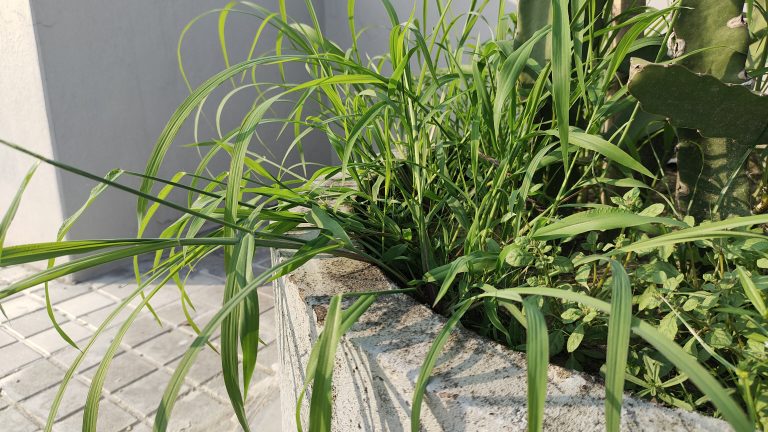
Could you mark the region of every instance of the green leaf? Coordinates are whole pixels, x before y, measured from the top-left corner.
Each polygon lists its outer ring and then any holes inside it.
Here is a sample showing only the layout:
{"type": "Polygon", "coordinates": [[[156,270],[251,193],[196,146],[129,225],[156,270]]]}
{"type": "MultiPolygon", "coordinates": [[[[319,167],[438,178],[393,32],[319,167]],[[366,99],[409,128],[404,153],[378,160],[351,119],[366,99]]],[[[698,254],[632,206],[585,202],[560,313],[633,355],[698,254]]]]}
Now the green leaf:
{"type": "Polygon", "coordinates": [[[526,339],[528,404],[527,409],[528,432],[541,432],[543,427],[544,407],[546,399],[547,387],[547,375],[549,363],[549,348],[548,333],[544,317],[538,306],[538,297],[527,297],[523,302],[524,309],[528,325],[526,339]]]}
{"type": "MultiPolygon", "coordinates": [[[[736,431],[741,432],[752,431],[753,427],[749,418],[718,381],[699,363],[679,346],[662,335],[651,325],[636,318],[632,318],[632,331],[650,344],[693,382],[709,399],[736,431]]],[[[520,295],[538,295],[558,298],[569,301],[580,303],[605,313],[611,313],[611,306],[607,303],[581,293],[560,289],[541,287],[526,287],[522,288],[512,288],[481,294],[477,298],[491,297],[516,301],[520,295]]]]}
{"type": "Polygon", "coordinates": [[[534,232],[532,236],[537,239],[547,240],[570,237],[592,231],[602,231],[612,229],[625,228],[657,223],[669,226],[685,226],[683,223],[670,218],[644,216],[630,211],[616,208],[589,210],[571,215],[549,225],[543,227],[534,232]]]}
{"type": "Polygon", "coordinates": [[[734,217],[724,220],[716,222],[709,222],[696,226],[675,231],[652,238],[635,242],[614,251],[614,254],[624,253],[632,251],[649,250],[665,246],[669,246],[679,243],[723,237],[734,237],[738,236],[760,238],[764,238],[763,235],[746,232],[730,231],[736,228],[748,227],[760,224],[768,223],[768,215],[757,215],[753,216],[734,217]]]}
{"type": "Polygon", "coordinates": [[[705,339],[708,344],[714,348],[723,348],[730,347],[732,343],[732,338],[730,333],[724,329],[720,327],[715,327],[706,333],[705,339]]]}
{"type": "Polygon", "coordinates": [[[569,308],[561,313],[560,317],[562,318],[564,323],[570,323],[575,321],[581,318],[582,314],[581,310],[577,308],[569,308]]]}
{"type": "Polygon", "coordinates": [[[678,331],[677,316],[674,312],[668,314],[659,322],[658,329],[659,332],[671,340],[675,340],[678,331]]]}
{"type": "Polygon", "coordinates": [[[737,273],[743,289],[747,297],[760,315],[764,318],[768,318],[768,309],[763,298],[762,293],[758,290],[756,285],[751,277],[745,269],[740,265],[737,269],[737,273]]]}
{"type": "Polygon", "coordinates": [[[15,216],[22,197],[25,190],[39,164],[40,163],[35,163],[29,170],[23,179],[17,191],[0,223],[0,259],[3,259],[4,242],[11,223],[15,216]]]}
{"type": "Polygon", "coordinates": [[[342,334],[341,330],[342,322],[341,303],[342,295],[336,295],[331,298],[322,334],[318,342],[318,352],[317,363],[312,388],[312,395],[310,403],[309,430],[314,431],[331,432],[331,412],[329,408],[333,405],[332,386],[333,369],[335,362],[335,353],[342,334]]]}
{"type": "MultiPolygon", "coordinates": [[[[175,254],[166,261],[169,265],[157,265],[157,271],[127,299],[122,302],[116,310],[112,312],[91,340],[87,348],[91,346],[96,337],[106,328],[106,324],[117,316],[118,312],[126,306],[131,299],[142,292],[146,285],[156,279],[161,279],[148,295],[144,296],[138,306],[132,310],[113,337],[91,381],[85,405],[83,417],[83,432],[95,432],[97,428],[97,422],[100,402],[103,398],[103,386],[111,363],[118,351],[123,337],[154,295],[186,265],[200,255],[206,249],[202,249],[188,253],[175,254]]],[[[47,432],[51,429],[56,417],[55,412],[62,398],[66,385],[66,380],[61,386],[55,398],[46,428],[47,432]]],[[[69,379],[86,353],[84,351],[81,356],[77,357],[76,361],[67,373],[69,379]]]]}
{"type": "Polygon", "coordinates": [[[551,0],[553,21],[552,30],[552,78],[553,86],[552,93],[555,115],[557,120],[563,163],[565,167],[569,166],[568,160],[570,125],[569,115],[570,107],[570,85],[572,69],[571,64],[571,52],[572,46],[569,15],[568,17],[569,0],[551,0]]]}
{"type": "Polygon", "coordinates": [[[300,249],[291,257],[269,269],[255,278],[232,297],[222,307],[208,322],[182,358],[168,384],[156,411],[154,428],[155,432],[163,432],[167,430],[169,420],[185,378],[198,354],[206,344],[214,332],[221,324],[224,319],[228,315],[244,301],[246,297],[259,287],[277,278],[286,274],[320,254],[330,252],[338,248],[337,244],[332,244],[309,249],[300,249]]]}
{"type": "MultiPolygon", "coordinates": [[[[315,344],[312,347],[307,364],[304,388],[300,393],[297,401],[295,414],[297,427],[301,431],[301,409],[303,400],[309,385],[314,383],[317,374],[321,354],[329,349],[326,343],[332,343],[338,345],[340,341],[340,336],[347,332],[363,313],[367,310],[380,294],[393,294],[400,290],[389,290],[391,291],[372,293],[354,293],[360,296],[349,308],[343,311],[340,326],[338,330],[339,337],[332,341],[326,341],[321,344],[324,337],[322,333],[315,344]]],[[[317,414],[318,417],[331,418],[331,404],[317,404],[314,409],[327,411],[325,414],[317,414]]]]}
{"type": "MultiPolygon", "coordinates": [[[[36,153],[16,144],[0,139],[0,144],[30,156],[52,166],[91,180],[108,185],[114,188],[134,195],[139,197],[142,204],[142,215],[146,210],[146,206],[149,201],[156,202],[185,214],[188,214],[219,225],[229,226],[234,229],[241,231],[247,231],[246,229],[230,222],[221,220],[213,215],[199,212],[191,208],[185,207],[166,200],[160,199],[150,193],[120,184],[107,178],[103,178],[88,172],[46,157],[40,154],[36,153]]],[[[154,181],[152,176],[143,177],[149,184],[148,189],[154,181]]]]}
{"type": "Polygon", "coordinates": [[[0,291],[0,299],[6,298],[25,289],[36,286],[54,279],[83,270],[142,254],[179,246],[200,245],[223,245],[232,243],[234,239],[226,238],[202,238],[200,239],[180,239],[163,241],[124,247],[117,250],[96,254],[64,263],[25,278],[8,286],[0,291]]]}
{"type": "Polygon", "coordinates": [[[482,271],[490,269],[494,267],[497,261],[497,256],[490,253],[476,252],[470,255],[463,255],[450,263],[429,271],[425,276],[425,280],[430,281],[435,281],[442,280],[441,286],[435,298],[434,305],[436,305],[445,295],[453,283],[456,277],[460,274],[472,271],[482,271]]]}
{"type": "Polygon", "coordinates": [[[387,101],[381,101],[373,105],[364,113],[353,127],[348,136],[344,150],[342,161],[342,172],[346,172],[349,161],[354,148],[354,146],[360,135],[372,122],[378,119],[377,116],[379,115],[380,111],[387,107],[387,101]]]}
{"type": "Polygon", "coordinates": [[[500,125],[501,119],[504,113],[504,104],[509,97],[514,110],[514,90],[520,75],[536,43],[550,32],[550,26],[548,25],[537,31],[524,43],[510,55],[506,59],[502,65],[497,80],[497,91],[494,100],[493,112],[494,130],[496,134],[500,134],[500,125]]]}
{"type": "MultiPolygon", "coordinates": [[[[241,315],[242,309],[235,309],[221,321],[221,361],[224,381],[226,390],[235,413],[243,429],[248,432],[249,428],[245,413],[243,391],[241,393],[240,386],[238,350],[237,338],[245,336],[247,347],[252,348],[253,339],[252,328],[245,329],[246,333],[240,333],[241,315]]],[[[251,268],[253,260],[253,236],[245,236],[236,244],[225,248],[224,264],[226,273],[226,278],[223,302],[225,304],[252,282],[251,268]]],[[[246,372],[252,372],[255,361],[255,353],[243,351],[244,358],[243,369],[246,372]]],[[[247,304],[248,299],[253,296],[248,294],[243,300],[243,304],[247,304]]],[[[258,332],[255,336],[255,342],[258,346],[258,332]]],[[[251,377],[243,382],[248,383],[251,377]]]]}
{"type": "Polygon", "coordinates": [[[421,408],[427,384],[436,363],[438,357],[443,347],[447,341],[451,331],[459,322],[461,318],[472,305],[472,301],[466,301],[455,310],[439,333],[434,339],[420,370],[414,389],[412,404],[411,421],[411,432],[420,432],[420,418],[421,408]]]}
{"type": "Polygon", "coordinates": [[[608,327],[608,336],[606,362],[606,397],[605,401],[606,419],[606,430],[610,432],[619,432],[621,420],[621,410],[623,399],[624,382],[629,346],[629,341],[632,322],[632,294],[630,280],[624,268],[616,260],[611,260],[612,278],[611,290],[612,294],[608,327]]]}
{"type": "Polygon", "coordinates": [[[510,266],[515,267],[524,267],[532,264],[535,257],[522,246],[514,243],[508,245],[503,248],[499,256],[500,259],[510,266]]]}
{"type": "Polygon", "coordinates": [[[584,337],[584,327],[581,322],[573,331],[570,335],[567,341],[566,346],[567,351],[570,353],[575,351],[581,343],[584,337]]]}
{"type": "MultiPolygon", "coordinates": [[[[585,133],[577,130],[574,128],[570,128],[570,143],[578,147],[595,152],[602,155],[612,161],[635,171],[649,177],[654,177],[654,175],[638,161],[617,146],[599,136],[585,133]]],[[[555,136],[561,136],[562,130],[557,131],[551,130],[546,133],[555,136]]]]}
{"type": "Polygon", "coordinates": [[[132,245],[149,244],[161,242],[167,243],[172,240],[153,238],[147,239],[118,239],[96,240],[81,240],[37,243],[6,247],[0,263],[0,267],[22,264],[68,256],[81,254],[98,251],[106,249],[132,245]]]}
{"type": "Polygon", "coordinates": [[[333,218],[324,210],[318,206],[313,205],[307,215],[307,220],[318,228],[326,230],[337,240],[342,242],[346,246],[353,247],[351,240],[344,229],[338,221],[333,218]]]}

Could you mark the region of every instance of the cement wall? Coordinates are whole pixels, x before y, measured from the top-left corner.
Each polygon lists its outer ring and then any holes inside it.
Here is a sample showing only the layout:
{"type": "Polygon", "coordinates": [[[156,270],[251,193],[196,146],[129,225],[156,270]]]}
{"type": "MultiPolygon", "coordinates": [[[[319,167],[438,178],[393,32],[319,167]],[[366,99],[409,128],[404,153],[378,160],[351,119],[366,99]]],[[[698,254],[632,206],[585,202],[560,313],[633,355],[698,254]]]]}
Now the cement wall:
{"type": "MultiPolygon", "coordinates": [[[[45,104],[44,90],[34,32],[32,14],[28,0],[4,0],[0,13],[0,138],[11,142],[22,143],[32,150],[49,157],[53,155],[53,144],[45,104]]],[[[54,240],[58,227],[63,221],[57,174],[50,166],[40,166],[27,189],[26,199],[22,201],[16,222],[8,234],[6,243],[36,242],[54,240]]],[[[4,147],[0,147],[0,215],[5,212],[26,172],[34,163],[33,159],[4,147]]]]}
{"type": "MultiPolygon", "coordinates": [[[[189,92],[179,72],[176,54],[179,35],[187,24],[197,16],[227,3],[208,0],[107,0],[79,0],[71,3],[54,0],[6,0],[0,11],[0,96],[0,137],[100,176],[117,167],[142,173],[152,149],[165,124],[189,92]]],[[[27,192],[7,244],[53,240],[63,217],[76,211],[87,198],[94,182],[43,166],[27,192]]],[[[106,191],[70,232],[70,238],[122,237],[136,235],[135,197],[121,191],[106,191]]],[[[194,87],[224,68],[217,32],[218,14],[212,14],[200,19],[188,33],[181,50],[187,75],[194,87]]],[[[234,64],[246,58],[260,21],[252,16],[230,13],[226,35],[230,62],[234,64]]],[[[32,161],[6,148],[0,148],[0,208],[5,209],[32,161]]],[[[179,146],[193,141],[193,122],[185,124],[160,173],[167,177],[180,170],[193,171],[200,159],[197,151],[179,146]]],[[[222,113],[222,130],[237,127],[254,100],[253,88],[233,96],[222,113]]],[[[206,102],[208,121],[200,121],[200,141],[217,135],[213,127],[218,101],[233,87],[224,85],[206,102]]],[[[262,139],[280,161],[287,140],[276,140],[277,126],[263,129],[262,139]]],[[[303,2],[288,2],[288,14],[300,21],[310,21],[303,2]]],[[[307,146],[307,158],[327,163],[330,153],[328,147],[307,146]]],[[[147,235],[152,235],[176,216],[172,211],[160,211],[147,235]]],[[[270,51],[274,48],[275,31],[264,31],[257,53],[270,51]]],[[[261,68],[258,75],[261,81],[279,82],[277,68],[261,68]]],[[[278,0],[257,2],[273,10],[278,10],[278,0]]],[[[301,71],[288,67],[289,78],[301,79],[301,71]]],[[[228,160],[222,159],[214,163],[215,170],[224,170],[228,160]]],[[[138,181],[124,176],[124,183],[138,185],[138,181]]]]}

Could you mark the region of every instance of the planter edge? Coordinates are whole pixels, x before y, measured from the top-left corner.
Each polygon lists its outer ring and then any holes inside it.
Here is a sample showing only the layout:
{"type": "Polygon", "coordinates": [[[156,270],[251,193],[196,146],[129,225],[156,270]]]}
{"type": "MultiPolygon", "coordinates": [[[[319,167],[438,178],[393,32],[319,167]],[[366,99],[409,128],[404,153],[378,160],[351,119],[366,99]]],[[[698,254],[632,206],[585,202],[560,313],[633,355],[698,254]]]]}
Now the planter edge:
{"type": "MultiPolygon", "coordinates": [[[[380,297],[342,339],[337,352],[333,380],[333,431],[369,431],[404,430],[409,428],[412,393],[419,370],[434,337],[444,324],[445,319],[402,293],[380,297]]],[[[422,431],[526,430],[526,355],[511,350],[460,327],[452,332],[439,358],[426,392],[422,409],[422,431]]],[[[321,330],[330,297],[340,292],[385,290],[396,288],[377,267],[345,258],[322,256],[314,259],[289,275],[277,280],[274,285],[278,343],[283,431],[296,430],[295,406],[304,384],[305,370],[311,347],[321,330]]],[[[544,430],[568,431],[604,430],[604,387],[591,376],[550,365],[544,430]]],[[[732,431],[726,422],[699,414],[665,407],[626,396],[622,414],[622,430],[643,431],[732,431]]],[[[307,430],[309,394],[304,399],[299,415],[303,430],[307,430]]],[[[288,251],[272,250],[273,264],[290,255],[288,251]]]]}

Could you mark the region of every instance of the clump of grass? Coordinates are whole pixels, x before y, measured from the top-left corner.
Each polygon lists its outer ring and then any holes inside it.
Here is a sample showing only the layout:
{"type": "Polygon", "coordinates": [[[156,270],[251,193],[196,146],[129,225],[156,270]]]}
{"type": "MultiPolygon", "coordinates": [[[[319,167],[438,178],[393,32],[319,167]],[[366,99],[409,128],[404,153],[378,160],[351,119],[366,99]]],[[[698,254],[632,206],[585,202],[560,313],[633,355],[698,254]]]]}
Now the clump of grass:
{"type": "MultiPolygon", "coordinates": [[[[450,318],[422,366],[413,402],[412,429],[418,430],[422,395],[447,334],[460,323],[511,347],[527,351],[529,362],[529,430],[541,430],[546,390],[546,364],[552,359],[577,369],[598,361],[606,380],[606,422],[609,430],[618,430],[624,387],[675,406],[717,413],[741,431],[766,424],[765,340],[764,269],[768,244],[758,227],[768,216],[754,216],[697,224],[677,213],[669,192],[657,186],[672,146],[665,122],[642,115],[622,84],[629,54],[663,57],[667,28],[676,11],[639,8],[622,17],[610,16],[610,3],[552,1],[554,22],[514,44],[512,19],[500,1],[494,38],[482,41],[474,37],[489,2],[473,2],[469,10],[455,15],[448,2],[436,1],[438,22],[427,27],[429,1],[402,18],[387,0],[382,0],[390,20],[389,51],[369,60],[358,50],[354,0],[348,3],[351,48],[344,50],[324,37],[309,1],[310,23],[293,22],[282,7],[275,13],[250,2],[230,3],[218,12],[222,42],[228,15],[241,12],[261,21],[254,47],[263,28],[273,28],[279,36],[272,52],[235,63],[225,54],[226,68],[197,87],[173,115],[159,138],[144,173],[116,172],[104,179],[32,153],[11,143],[0,141],[58,167],[99,181],[94,198],[107,186],[138,195],[139,239],[68,241],[3,248],[0,266],[92,252],[0,290],[0,298],[72,272],[126,257],[155,252],[154,268],[139,277],[140,286],[108,317],[68,371],[53,406],[46,430],[50,429],[64,390],[95,338],[136,297],[148,308],[153,295],[170,281],[184,289],[178,275],[218,248],[224,249],[227,280],[222,309],[202,328],[171,379],[155,418],[155,430],[165,430],[185,374],[214,331],[222,330],[221,355],[226,387],[235,413],[246,431],[244,403],[258,352],[258,286],[287,274],[321,252],[374,263],[416,297],[450,318]],[[194,145],[204,155],[192,174],[181,173],[167,181],[157,174],[183,123],[192,117],[198,123],[208,95],[228,82],[237,90],[255,89],[253,105],[235,130],[217,131],[194,145]],[[323,135],[340,163],[328,166],[276,164],[254,148],[264,125],[280,124],[277,138],[290,141],[289,152],[299,153],[311,136],[323,135]],[[296,254],[261,275],[251,274],[250,263],[256,246],[294,249],[296,254]],[[160,204],[184,213],[156,239],[139,238],[160,204]],[[308,76],[302,82],[261,82],[260,70],[302,67],[308,76]],[[208,163],[219,154],[231,160],[227,171],[211,174],[208,163]],[[531,52],[551,39],[552,57],[536,63],[531,52]],[[121,174],[143,179],[138,190],[116,182],[121,174]],[[185,206],[166,199],[173,189],[189,193],[185,206]],[[290,233],[311,227],[320,233],[308,241],[290,233]]],[[[314,349],[307,376],[311,384],[309,429],[330,430],[333,356],[339,339],[380,293],[362,295],[345,311],[338,296],[331,301],[324,331],[314,349]]],[[[140,308],[121,325],[92,383],[85,411],[84,431],[95,430],[102,384],[121,340],[140,308]]],[[[212,122],[219,126],[220,105],[212,122]]]]}

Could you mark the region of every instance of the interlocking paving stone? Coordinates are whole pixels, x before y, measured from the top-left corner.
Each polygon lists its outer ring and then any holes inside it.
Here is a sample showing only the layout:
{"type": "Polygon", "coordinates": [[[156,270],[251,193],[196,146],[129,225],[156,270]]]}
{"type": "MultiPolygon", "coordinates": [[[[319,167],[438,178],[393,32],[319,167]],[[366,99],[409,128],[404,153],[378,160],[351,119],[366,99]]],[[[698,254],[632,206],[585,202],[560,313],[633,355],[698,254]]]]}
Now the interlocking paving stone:
{"type": "MultiPolygon", "coordinates": [[[[155,293],[148,303],[154,308],[158,308],[170,303],[178,302],[180,298],[179,289],[173,284],[167,284],[155,293]]],[[[98,290],[109,294],[118,299],[122,300],[133,294],[137,289],[138,285],[135,283],[114,283],[103,287],[98,290]]],[[[134,307],[139,305],[143,299],[138,294],[129,304],[134,307]]],[[[148,287],[143,290],[146,296],[151,292],[151,287],[148,287]]]]}
{"type": "Polygon", "coordinates": [[[5,376],[9,373],[41,357],[41,354],[40,354],[31,348],[20,342],[17,342],[0,348],[0,359],[4,359],[0,363],[0,376],[5,376]]]}
{"type": "MultiPolygon", "coordinates": [[[[56,417],[57,420],[81,409],[84,405],[88,391],[88,386],[76,380],[69,381],[69,383],[60,404],[56,417]]],[[[23,405],[25,409],[40,419],[47,419],[53,401],[58,391],[59,386],[54,386],[23,401],[23,405]]]]}
{"type": "Polygon", "coordinates": [[[280,401],[279,390],[275,388],[274,396],[265,404],[254,410],[255,411],[249,418],[249,422],[252,424],[262,425],[258,432],[280,432],[282,429],[281,424],[275,419],[280,419],[283,414],[280,401]]]}
{"type": "MultiPolygon", "coordinates": [[[[117,304],[113,307],[106,307],[89,313],[83,316],[79,317],[80,319],[95,329],[101,326],[102,324],[116,308],[117,304]]],[[[106,328],[110,328],[121,325],[129,316],[134,309],[130,307],[125,307],[107,324],[106,328]]]]}
{"type": "MultiPolygon", "coordinates": [[[[276,371],[269,370],[259,366],[257,366],[254,372],[249,389],[249,399],[255,398],[271,400],[273,398],[279,398],[279,385],[277,379],[276,371]]],[[[203,390],[215,396],[220,400],[227,404],[229,403],[228,396],[224,382],[222,373],[219,373],[202,386],[203,390]]]]}
{"type": "Polygon", "coordinates": [[[5,331],[1,329],[0,330],[0,348],[1,348],[14,342],[18,340],[16,338],[5,331]]]}
{"type": "MultiPolygon", "coordinates": [[[[218,307],[213,310],[206,311],[195,316],[194,317],[194,323],[201,329],[206,326],[217,311],[218,313],[218,307]]],[[[197,334],[192,328],[187,321],[185,321],[177,326],[178,328],[190,334],[197,336],[197,334]]],[[[216,330],[212,334],[210,338],[211,341],[218,339],[220,335],[220,328],[216,328],[216,330]]]]}
{"type": "Polygon", "coordinates": [[[202,277],[186,287],[186,291],[193,303],[198,308],[204,304],[211,307],[219,308],[223,301],[223,285],[220,279],[211,276],[203,275],[202,277]]]}
{"type": "Polygon", "coordinates": [[[213,377],[201,387],[205,392],[214,395],[218,399],[223,402],[228,402],[228,394],[224,383],[223,374],[220,372],[213,377]]]}
{"type": "MultiPolygon", "coordinates": [[[[78,366],[78,371],[86,370],[96,364],[100,363],[103,357],[119,329],[115,327],[105,330],[99,335],[88,350],[78,366]]],[[[69,347],[55,353],[51,358],[58,364],[68,369],[72,364],[81,352],[73,348],[69,347]]],[[[84,349],[89,342],[90,344],[90,340],[79,342],[79,348],[84,349]]],[[[116,355],[118,355],[125,350],[122,348],[118,348],[116,355]]]]}
{"type": "Polygon", "coordinates": [[[12,400],[19,401],[37,393],[60,382],[65,371],[44,358],[34,362],[14,373],[0,379],[0,391],[12,400]]]}
{"type": "Polygon", "coordinates": [[[234,430],[234,425],[231,420],[232,416],[231,408],[216,400],[210,396],[198,390],[196,390],[186,396],[181,398],[176,404],[169,423],[169,430],[176,431],[197,431],[222,430],[225,424],[233,425],[228,430],[234,430]]]}
{"type": "MultiPolygon", "coordinates": [[[[49,284],[49,295],[51,303],[55,305],[74,297],[87,293],[92,290],[88,284],[68,284],[52,281],[49,284]]],[[[45,297],[44,286],[39,286],[41,287],[32,290],[31,294],[44,301],[45,297]]]]}
{"type": "MultiPolygon", "coordinates": [[[[24,337],[32,336],[45,330],[51,328],[51,325],[48,313],[45,309],[40,309],[35,311],[18,317],[12,318],[5,322],[5,325],[10,329],[24,337]]],[[[60,325],[68,321],[68,318],[59,312],[53,311],[54,315],[60,325]]]]}
{"type": "Polygon", "coordinates": [[[130,432],[152,432],[152,427],[151,427],[145,423],[138,423],[133,425],[129,428],[130,432]]]}
{"type": "MultiPolygon", "coordinates": [[[[106,374],[104,386],[109,391],[113,392],[153,372],[156,368],[152,363],[131,352],[127,352],[115,357],[110,364],[106,374]]],[[[88,380],[92,380],[99,366],[95,366],[81,373],[81,376],[88,380]]]]}
{"type": "Polygon", "coordinates": [[[190,346],[194,338],[193,336],[187,333],[176,330],[163,335],[163,337],[152,339],[136,347],[135,351],[161,364],[166,364],[182,356],[190,346]]]}
{"type": "Polygon", "coordinates": [[[17,294],[8,300],[3,300],[0,304],[2,306],[6,316],[10,319],[16,318],[28,313],[44,307],[44,303],[40,300],[29,296],[21,295],[17,294]]]}
{"type": "MultiPolygon", "coordinates": [[[[189,370],[187,377],[196,383],[200,384],[209,380],[221,371],[221,357],[208,347],[205,347],[198,355],[194,363],[189,370]]],[[[180,357],[167,365],[171,369],[175,370],[180,361],[180,357]]]]}
{"type": "Polygon", "coordinates": [[[86,293],[69,299],[57,305],[58,307],[65,312],[75,316],[81,316],[114,303],[114,300],[106,296],[95,291],[91,291],[86,293]]]}
{"type": "MultiPolygon", "coordinates": [[[[184,314],[183,309],[180,303],[172,303],[157,309],[156,310],[157,314],[163,322],[174,326],[178,326],[187,323],[187,319],[184,314]]],[[[197,310],[188,309],[190,316],[195,322],[198,325],[205,324],[200,322],[198,318],[207,312],[207,309],[198,308],[197,310]]]]}
{"type": "MultiPolygon", "coordinates": [[[[162,395],[171,377],[169,372],[162,370],[157,370],[140,379],[129,384],[113,394],[123,402],[134,410],[143,415],[148,417],[157,410],[162,395]]],[[[184,395],[189,389],[188,385],[183,385],[179,393],[184,395]]]]}
{"type": "MultiPolygon", "coordinates": [[[[97,422],[97,430],[102,431],[114,431],[116,432],[132,430],[131,426],[138,421],[137,419],[122,408],[111,402],[102,400],[99,405],[99,410],[97,422]]],[[[79,411],[54,425],[54,430],[58,432],[80,432],[82,429],[83,411],[79,411]]]]}
{"type": "Polygon", "coordinates": [[[140,344],[170,331],[172,329],[166,324],[158,323],[156,319],[148,312],[143,316],[137,319],[131,324],[131,328],[127,332],[123,339],[123,343],[128,345],[134,347],[140,344]]]}
{"type": "Polygon", "coordinates": [[[260,313],[264,313],[272,309],[275,305],[274,301],[273,290],[271,286],[265,286],[257,289],[259,293],[259,305],[260,313]]]}
{"type": "Polygon", "coordinates": [[[30,275],[30,274],[34,273],[34,270],[28,267],[24,266],[13,266],[9,267],[4,267],[0,273],[0,284],[6,285],[19,280],[30,275]]]}
{"type": "Polygon", "coordinates": [[[266,320],[263,322],[259,321],[259,336],[263,343],[260,347],[260,349],[266,345],[268,345],[275,341],[277,336],[275,327],[273,322],[266,320]]]}
{"type": "Polygon", "coordinates": [[[277,342],[273,342],[265,346],[260,346],[257,358],[257,363],[266,367],[270,369],[276,370],[279,364],[277,346],[277,342]]]}
{"type": "Polygon", "coordinates": [[[40,430],[40,427],[18,410],[12,407],[10,407],[0,411],[0,427],[2,427],[3,432],[34,432],[40,430]]]}
{"type": "MultiPolygon", "coordinates": [[[[147,309],[141,311],[121,342],[106,376],[97,429],[107,431],[150,431],[159,400],[181,356],[190,345],[195,335],[180,306],[178,287],[169,283],[151,301],[162,322],[162,327],[147,309]]],[[[11,320],[0,319],[0,431],[40,431],[46,420],[50,407],[65,373],[80,352],[66,343],[54,329],[47,315],[42,287],[37,287],[1,302],[11,320]]],[[[81,348],[85,347],[100,324],[136,286],[132,271],[117,270],[83,283],[54,282],[50,284],[53,309],[59,323],[81,348]]],[[[209,431],[240,431],[223,386],[220,356],[209,347],[200,352],[184,381],[168,430],[179,432],[209,431]]],[[[256,419],[251,424],[255,430],[280,430],[279,396],[274,388],[275,371],[270,367],[277,363],[274,339],[274,315],[271,287],[259,288],[262,338],[270,344],[262,346],[246,405],[256,419]]],[[[135,301],[126,307],[92,344],[69,384],[56,416],[55,432],[80,431],[88,384],[120,327],[139,302],[135,301]]],[[[211,265],[200,265],[187,281],[186,289],[197,309],[189,311],[197,325],[203,327],[220,307],[224,284],[221,256],[214,256],[211,265]]],[[[0,288],[33,273],[28,267],[0,268],[0,288]]],[[[211,338],[212,345],[219,350],[219,330],[211,338]]]]}
{"type": "MultiPolygon", "coordinates": [[[[67,347],[72,348],[66,340],[65,341],[54,327],[36,334],[26,339],[35,346],[50,354],[54,353],[59,350],[67,347]]],[[[75,342],[81,341],[93,334],[88,328],[74,321],[70,321],[60,325],[61,329],[75,342]]]]}

